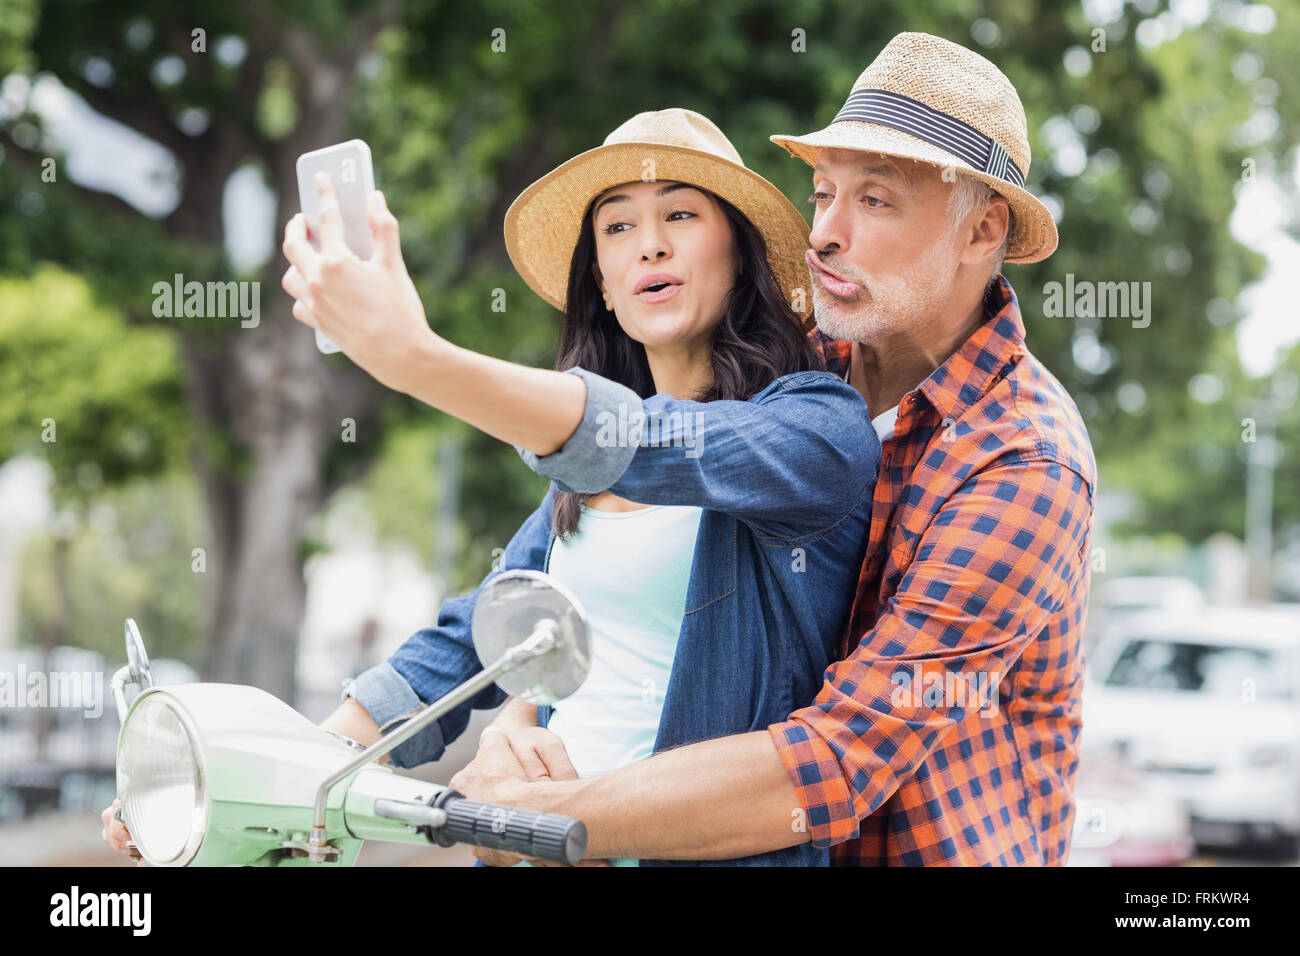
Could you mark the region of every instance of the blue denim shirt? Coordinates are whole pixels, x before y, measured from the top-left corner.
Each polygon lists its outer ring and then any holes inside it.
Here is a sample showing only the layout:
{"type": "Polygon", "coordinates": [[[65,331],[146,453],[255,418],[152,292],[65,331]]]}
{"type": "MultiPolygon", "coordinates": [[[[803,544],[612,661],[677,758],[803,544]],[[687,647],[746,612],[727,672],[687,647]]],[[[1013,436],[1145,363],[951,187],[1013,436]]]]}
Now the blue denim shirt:
{"type": "MultiPolygon", "coordinates": [[[[691,402],[660,393],[643,400],[626,387],[581,368],[568,370],[586,381],[587,397],[582,423],[559,451],[543,457],[517,449],[529,467],[553,480],[543,500],[510,541],[502,560],[473,593],[444,601],[436,626],[416,632],[389,660],[359,675],[350,692],[386,732],[481,669],[469,630],[475,601],[483,585],[504,569],[546,569],[552,540],[551,511],[556,491],[604,492],[646,504],[695,505],[702,509],[683,619],[654,752],[708,739],[764,729],[814,700],[847,622],[867,539],[881,449],[864,401],[857,391],[830,372],[808,371],[782,376],[746,401],[691,402]]],[[[407,768],[437,759],[467,725],[471,709],[498,707],[506,695],[494,686],[391,752],[394,765],[407,768]]],[[[641,865],[828,865],[828,852],[805,844],[730,861],[641,861],[641,865]]],[[[539,707],[539,722],[544,726],[550,709],[539,707]]]]}

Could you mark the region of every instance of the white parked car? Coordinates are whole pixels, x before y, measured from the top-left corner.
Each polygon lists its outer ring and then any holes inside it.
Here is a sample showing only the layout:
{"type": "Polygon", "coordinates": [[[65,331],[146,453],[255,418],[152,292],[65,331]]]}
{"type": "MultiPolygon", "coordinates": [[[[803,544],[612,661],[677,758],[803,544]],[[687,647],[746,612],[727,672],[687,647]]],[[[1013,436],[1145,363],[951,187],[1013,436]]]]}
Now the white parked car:
{"type": "Polygon", "coordinates": [[[1154,791],[1173,794],[1187,806],[1197,843],[1209,845],[1259,844],[1294,856],[1300,849],[1300,605],[1277,605],[1266,607],[1217,607],[1137,613],[1109,631],[1090,658],[1083,699],[1083,746],[1110,748],[1144,776],[1154,791]]]}
{"type": "Polygon", "coordinates": [[[1183,613],[1207,604],[1205,593],[1198,584],[1188,578],[1172,576],[1124,576],[1110,579],[1094,588],[1086,623],[1086,647],[1090,649],[1101,642],[1109,630],[1121,625],[1132,615],[1158,609],[1176,613],[1183,613]]]}

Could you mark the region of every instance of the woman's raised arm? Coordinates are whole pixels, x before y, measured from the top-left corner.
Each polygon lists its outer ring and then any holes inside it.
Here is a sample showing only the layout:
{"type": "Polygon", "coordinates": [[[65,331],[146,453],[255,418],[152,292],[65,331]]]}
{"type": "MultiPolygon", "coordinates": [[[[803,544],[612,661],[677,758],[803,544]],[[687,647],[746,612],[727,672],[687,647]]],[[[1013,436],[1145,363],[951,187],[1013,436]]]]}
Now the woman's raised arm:
{"type": "Polygon", "coordinates": [[[643,400],[627,387],[579,368],[571,374],[520,366],[455,346],[433,333],[401,256],[397,222],[377,191],[368,208],[375,249],[370,260],[360,260],[345,246],[337,202],[327,177],[319,176],[321,250],[318,254],[307,241],[305,221],[298,215],[287,224],[284,252],[292,264],[282,284],[295,299],[294,317],[328,335],[355,362],[383,384],[417,398],[515,446],[533,469],[557,481],[565,491],[596,492],[608,489],[635,502],[705,506],[770,525],[823,527],[854,507],[874,477],[881,454],[865,404],[853,388],[824,371],[785,377],[756,401],[693,402],[662,393],[643,400]],[[652,442],[640,442],[635,421],[654,431],[652,442]]]}
{"type": "Polygon", "coordinates": [[[589,493],[605,491],[644,504],[693,505],[728,513],[772,534],[788,536],[827,527],[858,506],[874,485],[882,451],[864,400],[854,388],[827,371],[808,371],[782,376],[749,401],[723,400],[700,402],[660,393],[643,400],[630,390],[579,367],[568,372],[587,381],[588,399],[582,424],[559,452],[545,457],[517,448],[531,469],[553,480],[559,490],[589,493]]]}

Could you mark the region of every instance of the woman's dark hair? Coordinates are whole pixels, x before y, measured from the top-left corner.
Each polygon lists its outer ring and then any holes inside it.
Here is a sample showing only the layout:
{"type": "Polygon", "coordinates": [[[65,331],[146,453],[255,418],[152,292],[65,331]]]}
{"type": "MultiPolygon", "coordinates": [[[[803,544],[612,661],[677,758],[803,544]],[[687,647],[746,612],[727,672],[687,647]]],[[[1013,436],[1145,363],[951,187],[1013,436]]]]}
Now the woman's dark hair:
{"type": "MultiPolygon", "coordinates": [[[[748,218],[728,202],[702,189],[719,204],[731,227],[742,266],[737,282],[728,294],[723,315],[711,338],[712,383],[698,401],[746,400],[784,374],[825,368],[821,356],[800,329],[798,316],[787,301],[768,264],[764,239],[748,218]]],[[[566,304],[555,368],[562,371],[577,366],[627,386],[644,399],[656,393],[644,346],[626,334],[612,311],[607,311],[591,268],[597,257],[590,203],[571,262],[566,304]]],[[[564,538],[577,530],[583,493],[559,492],[554,499],[552,522],[556,534],[564,538]]]]}

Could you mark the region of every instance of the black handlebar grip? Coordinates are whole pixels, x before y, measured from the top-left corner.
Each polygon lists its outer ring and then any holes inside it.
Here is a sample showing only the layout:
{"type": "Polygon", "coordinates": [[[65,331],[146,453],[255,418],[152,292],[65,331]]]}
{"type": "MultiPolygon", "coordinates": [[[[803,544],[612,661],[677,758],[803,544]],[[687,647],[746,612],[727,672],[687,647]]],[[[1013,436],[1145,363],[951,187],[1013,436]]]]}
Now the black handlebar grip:
{"type": "Polygon", "coordinates": [[[445,825],[430,832],[430,839],[443,846],[450,846],[458,842],[498,849],[550,861],[574,864],[581,860],[587,846],[587,830],[580,820],[562,815],[538,812],[471,800],[454,790],[446,789],[430,805],[445,811],[447,818],[445,825]]]}

